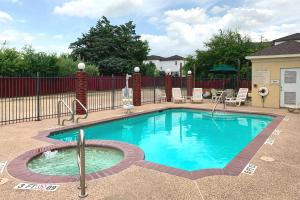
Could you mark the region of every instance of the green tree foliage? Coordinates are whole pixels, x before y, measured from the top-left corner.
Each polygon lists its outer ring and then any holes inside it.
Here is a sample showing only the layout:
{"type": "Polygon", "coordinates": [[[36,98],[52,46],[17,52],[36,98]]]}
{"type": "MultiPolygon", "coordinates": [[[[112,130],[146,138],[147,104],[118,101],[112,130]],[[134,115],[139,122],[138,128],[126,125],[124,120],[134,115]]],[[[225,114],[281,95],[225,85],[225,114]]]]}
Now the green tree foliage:
{"type": "Polygon", "coordinates": [[[146,76],[157,76],[159,75],[159,71],[156,68],[155,64],[151,62],[149,63],[144,63],[140,66],[140,70],[141,74],[145,75],[146,76]]]}
{"type": "Polygon", "coordinates": [[[186,59],[186,64],[184,70],[187,71],[190,69],[193,70],[193,66],[196,65],[196,74],[197,78],[213,76],[217,75],[209,74],[209,70],[214,66],[220,64],[226,64],[236,66],[238,65],[238,59],[240,62],[240,72],[241,76],[246,77],[251,77],[251,68],[249,64],[249,61],[245,59],[246,56],[251,54],[267,46],[265,42],[256,43],[252,42],[250,37],[246,36],[242,36],[238,31],[231,31],[233,30],[224,31],[220,30],[218,34],[214,35],[209,41],[205,43],[205,47],[207,50],[203,51],[197,49],[195,57],[189,56],[186,59]]]}
{"type": "Polygon", "coordinates": [[[91,27],[88,33],[84,34],[75,42],[70,44],[70,48],[72,49],[72,54],[73,58],[78,58],[82,59],[87,62],[96,65],[102,73],[107,75],[114,74],[119,74],[132,73],[134,67],[142,65],[143,60],[145,60],[149,51],[148,43],[140,39],[140,36],[136,35],[135,26],[132,21],[119,26],[115,25],[111,25],[109,20],[103,16],[97,23],[95,27],[91,27]]]}
{"type": "Polygon", "coordinates": [[[20,54],[16,49],[12,48],[7,48],[3,45],[0,49],[0,75],[6,75],[19,73],[22,69],[20,68],[20,64],[22,60],[22,58],[20,54]]]}
{"type": "Polygon", "coordinates": [[[30,46],[25,46],[22,52],[21,53],[22,60],[20,64],[21,73],[26,73],[26,71],[35,74],[39,72],[42,74],[50,74],[57,75],[58,73],[58,68],[56,64],[57,60],[57,58],[56,54],[49,54],[42,52],[37,52],[30,46]]]}
{"type": "MultiPolygon", "coordinates": [[[[65,54],[58,56],[55,54],[49,54],[42,52],[36,52],[33,48],[29,46],[25,46],[22,51],[18,51],[13,48],[9,48],[4,45],[0,48],[0,76],[35,76],[39,71],[41,75],[62,76],[69,76],[74,74],[78,70],[77,66],[79,62],[72,59],[70,55],[65,54]]],[[[99,72],[95,65],[87,64],[85,70],[88,75],[96,76],[99,75],[99,72]]]]}

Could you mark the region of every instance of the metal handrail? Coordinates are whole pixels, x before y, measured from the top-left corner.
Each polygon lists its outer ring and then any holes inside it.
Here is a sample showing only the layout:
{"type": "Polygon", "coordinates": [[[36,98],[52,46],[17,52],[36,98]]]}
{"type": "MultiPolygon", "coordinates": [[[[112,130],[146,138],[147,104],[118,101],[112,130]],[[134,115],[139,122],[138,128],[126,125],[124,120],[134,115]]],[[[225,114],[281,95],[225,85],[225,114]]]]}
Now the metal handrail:
{"type": "Polygon", "coordinates": [[[77,136],[77,162],[79,170],[80,180],[80,187],[79,185],[80,192],[79,197],[82,198],[86,197],[88,195],[86,191],[85,176],[85,139],[84,132],[81,128],[80,131],[77,136]]]}
{"type": "MultiPolygon", "coordinates": [[[[77,99],[74,99],[72,102],[72,109],[75,116],[76,111],[75,108],[76,102],[84,109],[86,114],[85,115],[84,117],[77,117],[76,122],[77,124],[80,118],[81,119],[86,119],[88,116],[88,111],[86,107],[77,99]]],[[[75,122],[75,117],[73,117],[73,122],[75,122]]]]}
{"type": "MultiPolygon", "coordinates": [[[[226,91],[222,91],[222,92],[217,100],[217,101],[214,106],[212,110],[211,114],[213,117],[216,108],[219,103],[221,98],[224,98],[223,97],[225,93],[224,92],[226,91]]],[[[223,99],[224,103],[223,101],[224,105],[224,110],[225,108],[225,100],[223,99]]]]}
{"type": "Polygon", "coordinates": [[[64,122],[67,121],[73,121],[74,119],[74,113],[72,109],[61,99],[60,99],[57,104],[58,118],[58,125],[65,125],[64,124],[64,122]],[[61,104],[65,106],[69,111],[71,114],[71,118],[69,119],[64,119],[62,122],[62,124],[60,123],[61,113],[61,104]]]}

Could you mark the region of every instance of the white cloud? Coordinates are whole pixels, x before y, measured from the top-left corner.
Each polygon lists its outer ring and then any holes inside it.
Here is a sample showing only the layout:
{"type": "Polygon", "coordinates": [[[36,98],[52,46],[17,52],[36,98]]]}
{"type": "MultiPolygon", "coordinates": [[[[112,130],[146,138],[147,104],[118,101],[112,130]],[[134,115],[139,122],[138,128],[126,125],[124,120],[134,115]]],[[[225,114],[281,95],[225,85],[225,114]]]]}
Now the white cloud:
{"type": "Polygon", "coordinates": [[[85,17],[96,18],[104,15],[107,16],[122,16],[131,14],[144,7],[144,0],[115,0],[111,1],[103,0],[71,0],[73,1],[66,2],[62,5],[60,6],[56,6],[54,10],[55,13],[65,15],[72,16],[85,17]]]}
{"type": "Polygon", "coordinates": [[[254,41],[259,41],[261,38],[271,40],[300,31],[300,16],[294,13],[298,13],[299,7],[296,0],[245,0],[240,7],[216,6],[209,10],[202,8],[180,9],[166,11],[159,21],[164,24],[165,35],[155,35],[143,34],[142,39],[148,40],[152,50],[151,53],[166,56],[177,54],[185,55],[193,53],[197,49],[203,49],[203,45],[213,34],[217,33],[219,29],[237,29],[242,33],[250,36],[254,41]]]}
{"type": "Polygon", "coordinates": [[[53,38],[58,40],[62,40],[63,39],[63,35],[57,34],[58,35],[54,35],[53,38]]]}
{"type": "Polygon", "coordinates": [[[5,23],[11,21],[13,21],[13,18],[7,13],[3,11],[0,11],[0,22],[5,23]]]}
{"type": "Polygon", "coordinates": [[[68,50],[69,42],[55,41],[56,40],[61,40],[63,36],[58,34],[56,35],[50,35],[43,33],[33,34],[25,32],[21,32],[17,30],[13,29],[6,29],[0,32],[0,44],[1,44],[6,41],[8,46],[11,47],[16,47],[17,49],[21,49],[26,45],[32,45],[34,49],[38,50],[39,51],[51,52],[62,53],[70,53],[70,52],[69,48],[68,50]]]}
{"type": "Polygon", "coordinates": [[[209,11],[213,14],[216,15],[224,12],[229,9],[229,6],[225,5],[226,6],[215,6],[209,11]]]}
{"type": "Polygon", "coordinates": [[[54,13],[64,15],[81,17],[98,18],[102,16],[112,17],[116,17],[132,15],[150,16],[153,17],[153,15],[158,15],[163,12],[163,10],[170,6],[175,6],[175,5],[192,3],[203,4],[207,3],[210,0],[70,0],[66,2],[61,5],[54,7],[54,13]]]}

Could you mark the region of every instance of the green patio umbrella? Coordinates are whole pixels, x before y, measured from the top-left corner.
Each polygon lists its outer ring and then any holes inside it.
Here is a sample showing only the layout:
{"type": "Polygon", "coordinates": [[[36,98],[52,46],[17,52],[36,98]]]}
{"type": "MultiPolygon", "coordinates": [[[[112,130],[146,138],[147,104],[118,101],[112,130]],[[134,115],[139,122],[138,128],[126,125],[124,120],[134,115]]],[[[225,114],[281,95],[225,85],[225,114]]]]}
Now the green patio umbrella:
{"type": "Polygon", "coordinates": [[[223,74],[223,90],[225,87],[225,74],[236,74],[238,71],[236,67],[229,65],[224,64],[220,64],[220,65],[213,66],[213,68],[209,71],[212,73],[219,74],[223,74]]]}

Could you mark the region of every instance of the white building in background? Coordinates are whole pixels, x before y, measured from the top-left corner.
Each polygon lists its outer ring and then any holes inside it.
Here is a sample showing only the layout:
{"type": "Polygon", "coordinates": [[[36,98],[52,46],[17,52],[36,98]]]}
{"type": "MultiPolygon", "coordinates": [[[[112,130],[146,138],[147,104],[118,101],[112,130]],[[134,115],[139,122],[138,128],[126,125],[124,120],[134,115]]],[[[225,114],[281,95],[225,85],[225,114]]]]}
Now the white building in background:
{"type": "Polygon", "coordinates": [[[159,71],[165,71],[168,69],[170,69],[173,75],[180,75],[180,70],[184,65],[185,64],[184,59],[183,57],[176,55],[169,57],[163,57],[154,55],[150,55],[144,63],[148,63],[152,62],[156,67],[159,71]]]}

